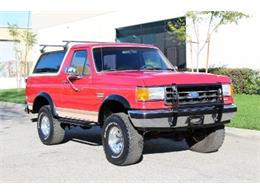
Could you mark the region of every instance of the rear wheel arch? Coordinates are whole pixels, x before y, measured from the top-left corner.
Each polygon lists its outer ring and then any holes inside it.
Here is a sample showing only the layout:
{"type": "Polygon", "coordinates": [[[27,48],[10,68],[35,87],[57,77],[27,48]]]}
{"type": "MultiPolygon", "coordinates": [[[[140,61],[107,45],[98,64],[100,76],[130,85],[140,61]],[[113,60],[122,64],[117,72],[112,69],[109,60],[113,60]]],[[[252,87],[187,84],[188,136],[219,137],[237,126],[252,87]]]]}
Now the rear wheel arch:
{"type": "Polygon", "coordinates": [[[114,113],[117,113],[122,112],[127,114],[127,112],[130,108],[131,109],[130,105],[126,98],[122,97],[124,96],[116,95],[111,95],[106,98],[105,99],[102,103],[99,109],[98,119],[98,123],[102,126],[104,123],[105,119],[109,116],[114,113]]]}
{"type": "Polygon", "coordinates": [[[52,113],[54,117],[55,116],[57,115],[55,109],[53,101],[51,97],[48,93],[44,92],[40,92],[36,97],[33,103],[33,107],[32,112],[34,113],[38,113],[41,107],[47,105],[49,105],[52,113]]]}

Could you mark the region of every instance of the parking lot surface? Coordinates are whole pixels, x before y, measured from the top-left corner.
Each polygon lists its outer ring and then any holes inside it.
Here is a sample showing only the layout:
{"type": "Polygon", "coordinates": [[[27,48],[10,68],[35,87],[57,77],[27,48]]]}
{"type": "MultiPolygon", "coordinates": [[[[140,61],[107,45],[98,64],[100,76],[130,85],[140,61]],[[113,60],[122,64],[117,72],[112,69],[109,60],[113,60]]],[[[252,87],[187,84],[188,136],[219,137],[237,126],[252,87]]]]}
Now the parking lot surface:
{"type": "Polygon", "coordinates": [[[260,131],[244,130],[232,128],[226,128],[226,136],[224,144],[220,150],[216,153],[204,154],[188,151],[185,141],[176,142],[170,139],[153,139],[145,142],[144,155],[143,160],[136,165],[120,167],[112,165],[106,160],[101,143],[100,128],[96,127],[89,130],[84,130],[79,128],[75,128],[66,132],[66,136],[69,140],[63,144],[52,146],[45,146],[40,142],[36,128],[35,115],[24,114],[22,105],[0,102],[0,182],[260,182],[260,131]]]}

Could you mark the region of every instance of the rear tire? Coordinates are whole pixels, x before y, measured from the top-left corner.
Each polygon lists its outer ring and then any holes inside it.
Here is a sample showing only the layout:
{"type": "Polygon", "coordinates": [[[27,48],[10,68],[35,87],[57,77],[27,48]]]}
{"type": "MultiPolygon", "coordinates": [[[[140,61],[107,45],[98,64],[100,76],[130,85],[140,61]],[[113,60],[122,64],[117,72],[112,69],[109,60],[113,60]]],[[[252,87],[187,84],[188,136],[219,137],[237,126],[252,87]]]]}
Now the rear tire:
{"type": "Polygon", "coordinates": [[[115,165],[127,165],[134,164],[140,161],[142,157],[143,149],[143,136],[138,133],[131,123],[128,117],[125,113],[117,113],[113,114],[107,118],[103,126],[102,133],[102,140],[104,151],[106,155],[107,160],[111,163],[115,165]]]}
{"type": "Polygon", "coordinates": [[[38,114],[37,125],[38,132],[40,139],[44,145],[52,145],[62,143],[64,139],[65,135],[65,131],[61,124],[57,119],[53,117],[50,107],[51,106],[46,105],[46,106],[41,107],[38,114]]]}
{"type": "Polygon", "coordinates": [[[190,149],[190,150],[198,152],[205,153],[215,152],[219,150],[219,149],[222,145],[224,141],[225,135],[225,131],[224,126],[223,126],[212,129],[206,129],[205,131],[201,131],[199,135],[199,133],[194,133],[188,137],[186,137],[186,142],[188,145],[190,149]]]}

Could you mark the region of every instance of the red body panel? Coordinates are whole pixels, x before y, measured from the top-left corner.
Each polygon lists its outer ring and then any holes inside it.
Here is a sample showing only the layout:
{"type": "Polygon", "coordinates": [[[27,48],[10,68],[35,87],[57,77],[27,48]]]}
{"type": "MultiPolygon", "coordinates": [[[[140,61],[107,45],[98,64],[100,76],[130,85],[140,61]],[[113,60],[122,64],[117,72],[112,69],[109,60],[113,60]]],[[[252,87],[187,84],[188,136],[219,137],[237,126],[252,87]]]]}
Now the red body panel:
{"type": "MultiPolygon", "coordinates": [[[[158,86],[176,84],[191,84],[226,83],[230,83],[230,79],[228,77],[209,74],[195,73],[185,73],[169,71],[124,71],[102,72],[96,72],[92,52],[92,47],[114,46],[112,47],[121,46],[148,47],[154,47],[149,45],[135,44],[103,43],[90,43],[88,44],[75,45],[69,49],[66,55],[59,71],[57,74],[41,75],[33,75],[28,77],[26,90],[27,102],[29,103],[33,103],[35,99],[40,92],[45,92],[50,95],[56,107],[77,109],[91,111],[99,111],[101,105],[105,97],[114,94],[122,96],[130,103],[131,108],[136,109],[155,109],[170,108],[166,106],[163,101],[147,102],[137,102],[135,96],[135,91],[137,86],[158,86]],[[64,72],[65,68],[69,66],[72,56],[74,50],[81,50],[83,49],[87,50],[89,54],[91,74],[74,81],[73,85],[80,90],[78,91],[73,90],[69,83],[67,81],[67,76],[64,72]],[[97,93],[103,93],[104,97],[97,97],[97,93]]],[[[224,99],[226,104],[231,104],[233,101],[232,97],[229,97],[224,99]]]]}

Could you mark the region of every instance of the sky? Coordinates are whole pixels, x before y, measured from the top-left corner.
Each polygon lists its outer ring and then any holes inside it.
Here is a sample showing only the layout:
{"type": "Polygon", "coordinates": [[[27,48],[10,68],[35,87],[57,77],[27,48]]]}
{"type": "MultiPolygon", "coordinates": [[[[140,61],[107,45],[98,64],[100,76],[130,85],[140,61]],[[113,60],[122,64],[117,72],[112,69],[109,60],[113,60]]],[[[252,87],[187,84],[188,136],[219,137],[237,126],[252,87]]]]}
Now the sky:
{"type": "Polygon", "coordinates": [[[0,27],[7,27],[9,22],[12,25],[16,24],[20,27],[27,27],[28,21],[28,15],[29,17],[29,27],[31,27],[31,12],[27,11],[0,11],[0,27]]]}

